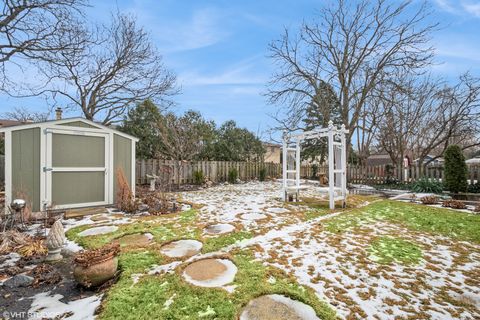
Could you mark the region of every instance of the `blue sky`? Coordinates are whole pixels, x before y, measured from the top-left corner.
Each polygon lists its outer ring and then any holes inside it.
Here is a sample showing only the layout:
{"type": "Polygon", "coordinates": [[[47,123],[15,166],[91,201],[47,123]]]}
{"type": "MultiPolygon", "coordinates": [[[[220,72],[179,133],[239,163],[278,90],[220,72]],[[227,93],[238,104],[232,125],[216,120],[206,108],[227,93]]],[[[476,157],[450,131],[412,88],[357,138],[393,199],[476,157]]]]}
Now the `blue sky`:
{"type": "MultiPolygon", "coordinates": [[[[275,107],[267,104],[263,93],[272,70],[272,64],[268,57],[267,44],[278,38],[285,27],[294,30],[304,19],[309,20],[315,15],[315,10],[328,1],[294,0],[246,0],[238,1],[218,0],[214,1],[198,0],[120,0],[116,1],[91,1],[93,7],[87,11],[92,20],[105,21],[109,19],[109,12],[116,10],[131,12],[150,33],[154,42],[164,57],[164,63],[178,75],[178,82],[182,89],[180,94],[174,98],[177,104],[175,111],[180,112],[189,109],[199,110],[206,117],[219,123],[233,118],[241,126],[262,133],[275,123],[267,114],[275,112],[275,107]]],[[[434,34],[433,44],[436,48],[438,64],[434,66],[432,72],[451,79],[468,70],[480,77],[480,0],[430,0],[434,13],[432,19],[442,23],[442,29],[434,34]]],[[[0,114],[16,106],[24,106],[34,110],[45,110],[44,99],[15,99],[0,95],[0,114]]]]}

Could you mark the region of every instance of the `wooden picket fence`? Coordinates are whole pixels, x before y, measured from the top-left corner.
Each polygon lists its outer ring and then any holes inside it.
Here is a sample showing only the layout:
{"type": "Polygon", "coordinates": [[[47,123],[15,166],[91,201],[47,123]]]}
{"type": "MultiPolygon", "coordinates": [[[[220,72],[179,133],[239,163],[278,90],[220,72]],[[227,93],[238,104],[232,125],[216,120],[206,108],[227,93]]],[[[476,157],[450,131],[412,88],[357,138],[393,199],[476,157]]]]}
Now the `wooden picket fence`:
{"type": "Polygon", "coordinates": [[[172,183],[181,184],[189,184],[194,182],[194,172],[201,171],[205,178],[213,182],[222,182],[227,181],[229,171],[234,168],[237,169],[239,180],[252,180],[259,177],[260,168],[265,168],[266,172],[266,176],[273,178],[277,178],[281,176],[282,172],[281,164],[254,162],[213,161],[181,161],[154,159],[143,159],[136,161],[136,175],[137,183],[142,184],[148,183],[147,174],[162,177],[168,176],[172,183]]]}
{"type": "MultiPolygon", "coordinates": [[[[281,178],[282,172],[282,165],[278,163],[244,162],[222,161],[179,161],[155,159],[142,159],[136,161],[136,175],[137,183],[142,184],[148,183],[147,174],[152,174],[162,177],[168,176],[172,183],[183,184],[189,184],[194,182],[194,173],[201,170],[206,179],[215,182],[223,182],[228,180],[228,172],[233,168],[237,169],[239,179],[246,181],[258,178],[261,167],[266,169],[266,176],[273,178],[281,178]]],[[[403,168],[401,170],[387,165],[364,166],[356,165],[347,165],[347,179],[348,183],[373,185],[389,183],[393,180],[400,181],[405,181],[405,172],[403,168]]],[[[412,165],[407,170],[408,176],[407,181],[412,182],[422,177],[442,181],[444,174],[444,170],[442,166],[428,166],[422,170],[419,166],[412,165]]],[[[473,165],[468,167],[469,170],[468,175],[469,183],[474,183],[480,180],[480,165],[473,165]]],[[[303,165],[301,168],[301,178],[311,178],[314,173],[314,167],[311,165],[303,165]]],[[[322,175],[328,176],[328,166],[316,166],[317,176],[322,175]]]]}

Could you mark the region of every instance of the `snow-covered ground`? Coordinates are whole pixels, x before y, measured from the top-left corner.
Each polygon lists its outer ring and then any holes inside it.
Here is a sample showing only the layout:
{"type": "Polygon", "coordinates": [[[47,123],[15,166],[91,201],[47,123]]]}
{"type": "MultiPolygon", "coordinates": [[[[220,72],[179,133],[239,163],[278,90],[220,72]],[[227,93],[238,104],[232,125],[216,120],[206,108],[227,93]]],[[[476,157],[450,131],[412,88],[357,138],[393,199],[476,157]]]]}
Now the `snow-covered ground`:
{"type": "MultiPolygon", "coordinates": [[[[335,308],[341,317],[348,318],[386,319],[415,317],[429,319],[480,319],[480,246],[470,243],[411,231],[401,226],[379,221],[368,221],[338,235],[324,230],[324,223],[344,213],[336,212],[308,221],[303,221],[293,213],[298,207],[284,205],[280,200],[280,184],[276,182],[266,183],[251,182],[239,185],[223,185],[201,191],[182,194],[183,198],[192,202],[205,205],[200,210],[201,220],[211,223],[226,223],[241,224],[244,229],[258,231],[257,236],[223,250],[227,251],[234,247],[256,247],[256,257],[266,263],[280,268],[294,275],[300,283],[311,287],[335,308]],[[368,252],[371,241],[381,236],[398,236],[415,242],[422,248],[423,258],[419,265],[409,266],[398,264],[387,265],[376,263],[368,252]],[[254,219],[266,214],[268,219],[254,219]]],[[[303,196],[325,196],[321,188],[314,186],[303,192],[303,196]]]]}
{"type": "MultiPolygon", "coordinates": [[[[282,185],[278,182],[251,182],[237,185],[224,184],[199,191],[180,193],[182,199],[202,206],[198,211],[198,220],[188,228],[207,228],[219,224],[226,233],[210,234],[204,231],[204,236],[225,236],[229,232],[250,231],[254,237],[221,249],[221,253],[237,248],[248,248],[254,250],[256,258],[266,264],[281,268],[295,277],[300,284],[313,288],[319,297],[330,303],[342,318],[355,319],[392,319],[396,318],[447,319],[480,319],[480,246],[472,243],[413,231],[401,225],[392,224],[381,220],[364,220],[337,233],[328,232],[326,224],[349,213],[335,211],[307,221],[301,213],[311,209],[305,206],[282,203],[280,199],[282,185]],[[377,263],[368,250],[372,242],[382,236],[400,237],[415,243],[422,249],[422,259],[418,265],[386,264],[377,263]]],[[[100,294],[69,302],[62,302],[62,295],[45,292],[29,298],[33,301],[29,312],[53,317],[72,312],[72,318],[83,319],[91,318],[101,299],[100,294]]],[[[65,220],[66,229],[86,224],[105,229],[104,225],[117,226],[126,223],[135,223],[135,217],[106,214],[85,217],[81,220],[65,220]]],[[[174,261],[164,265],[153,266],[143,274],[133,274],[134,284],[143,276],[175,271],[183,262],[174,261]]],[[[311,183],[308,189],[301,191],[303,197],[327,198],[326,189],[311,183]]],[[[214,256],[218,253],[213,252],[206,254],[197,254],[183,261],[187,263],[214,256]]],[[[69,241],[68,250],[77,251],[81,248],[69,241]]],[[[14,263],[17,256],[12,255],[3,264],[14,263]]],[[[157,217],[175,222],[177,217],[157,217]]],[[[234,286],[223,286],[227,290],[235,290],[234,286]]],[[[367,207],[361,210],[371,210],[367,207]]]]}

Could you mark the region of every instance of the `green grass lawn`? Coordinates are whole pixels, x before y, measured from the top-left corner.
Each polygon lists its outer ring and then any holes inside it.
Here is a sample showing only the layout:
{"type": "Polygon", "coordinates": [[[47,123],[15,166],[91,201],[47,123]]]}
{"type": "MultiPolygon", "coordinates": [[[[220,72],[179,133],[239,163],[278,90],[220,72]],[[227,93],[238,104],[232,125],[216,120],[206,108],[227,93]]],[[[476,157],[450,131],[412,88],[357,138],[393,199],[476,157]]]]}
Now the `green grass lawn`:
{"type": "Polygon", "coordinates": [[[441,208],[429,207],[424,205],[385,200],[373,203],[363,208],[353,210],[334,218],[328,220],[325,226],[328,231],[339,233],[361,224],[367,224],[375,220],[382,220],[397,224],[400,224],[412,230],[427,232],[432,234],[444,236],[459,240],[463,240],[480,243],[480,215],[476,215],[448,209],[441,208]]]}

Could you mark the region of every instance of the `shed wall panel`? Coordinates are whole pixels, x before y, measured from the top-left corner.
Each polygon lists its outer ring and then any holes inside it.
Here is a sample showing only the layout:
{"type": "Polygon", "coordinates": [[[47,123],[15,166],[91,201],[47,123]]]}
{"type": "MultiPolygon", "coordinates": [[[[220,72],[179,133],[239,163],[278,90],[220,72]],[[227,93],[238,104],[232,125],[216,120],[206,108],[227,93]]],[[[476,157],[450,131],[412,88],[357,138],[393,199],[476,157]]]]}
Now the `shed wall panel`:
{"type": "Polygon", "coordinates": [[[41,133],[40,128],[29,128],[31,129],[16,130],[12,132],[12,198],[24,198],[31,206],[32,211],[40,211],[40,138],[41,133]]]}
{"type": "Polygon", "coordinates": [[[122,169],[129,184],[131,188],[133,188],[131,179],[132,167],[132,145],[133,141],[129,139],[116,134],[114,134],[114,195],[114,199],[116,198],[117,190],[117,171],[119,168],[122,169]]]}

